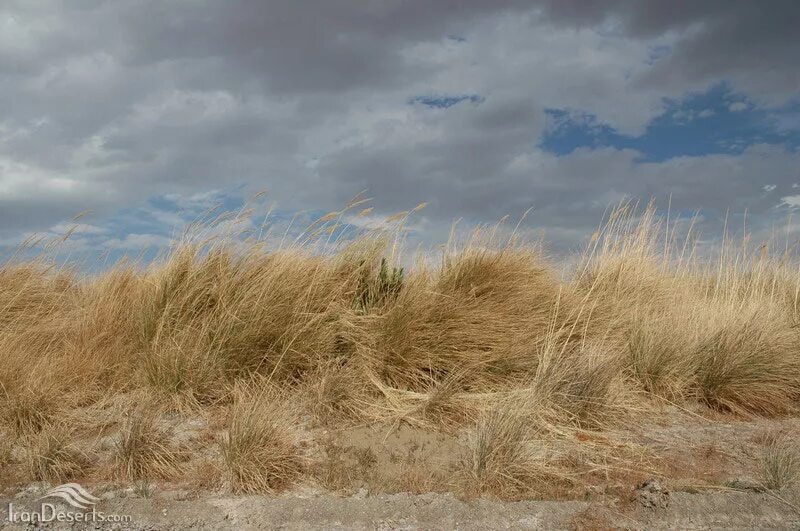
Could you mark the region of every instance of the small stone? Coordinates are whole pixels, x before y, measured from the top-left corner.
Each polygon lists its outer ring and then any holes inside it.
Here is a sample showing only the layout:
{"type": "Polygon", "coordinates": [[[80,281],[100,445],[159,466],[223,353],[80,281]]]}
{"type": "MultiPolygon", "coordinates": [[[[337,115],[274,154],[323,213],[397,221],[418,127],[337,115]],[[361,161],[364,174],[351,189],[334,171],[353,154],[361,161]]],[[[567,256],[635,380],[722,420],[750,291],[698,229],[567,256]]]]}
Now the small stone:
{"type": "Polygon", "coordinates": [[[634,492],[635,498],[638,504],[643,507],[654,510],[659,509],[665,509],[668,507],[670,494],[668,490],[663,487],[657,479],[651,478],[638,485],[634,492]]]}

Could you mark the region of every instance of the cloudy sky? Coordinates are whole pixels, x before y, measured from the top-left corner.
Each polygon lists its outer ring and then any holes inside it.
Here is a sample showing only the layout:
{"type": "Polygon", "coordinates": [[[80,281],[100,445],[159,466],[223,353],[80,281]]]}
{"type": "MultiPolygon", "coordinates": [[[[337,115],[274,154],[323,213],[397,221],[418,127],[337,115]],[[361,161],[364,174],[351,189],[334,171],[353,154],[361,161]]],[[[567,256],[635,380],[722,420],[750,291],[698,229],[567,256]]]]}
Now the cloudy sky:
{"type": "Polygon", "coordinates": [[[457,217],[468,224],[518,216],[532,206],[526,227],[543,231],[556,247],[577,246],[596,226],[608,206],[624,198],[655,199],[678,214],[700,213],[702,228],[711,238],[726,217],[747,216],[756,231],[785,221],[800,202],[800,1],[703,0],[679,3],[667,0],[374,0],[170,0],[2,0],[0,8],[0,245],[9,248],[31,233],[58,234],[76,213],[90,209],[73,240],[85,248],[131,250],[163,244],[176,227],[217,202],[233,208],[254,192],[266,189],[278,220],[303,212],[309,219],[340,207],[363,189],[373,198],[374,219],[429,202],[414,220],[414,230],[424,239],[441,240],[457,217]]]}

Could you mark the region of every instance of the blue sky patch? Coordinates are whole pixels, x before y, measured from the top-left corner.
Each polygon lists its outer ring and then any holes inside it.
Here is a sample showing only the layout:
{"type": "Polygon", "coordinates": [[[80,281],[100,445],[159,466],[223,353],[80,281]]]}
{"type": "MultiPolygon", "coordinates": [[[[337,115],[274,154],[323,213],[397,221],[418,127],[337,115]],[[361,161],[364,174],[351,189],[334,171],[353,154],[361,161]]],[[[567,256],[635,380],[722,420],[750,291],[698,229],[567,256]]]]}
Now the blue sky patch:
{"type": "Polygon", "coordinates": [[[540,144],[541,148],[559,155],[565,155],[580,147],[630,149],[639,150],[645,162],[657,162],[679,156],[699,156],[721,153],[739,154],[750,145],[763,143],[783,145],[792,150],[800,149],[800,102],[777,109],[761,109],[753,102],[730,91],[726,85],[720,84],[701,94],[691,94],[681,100],[665,100],[665,111],[649,124],[644,134],[637,137],[623,135],[607,124],[599,122],[593,115],[566,109],[547,109],[548,127],[540,144]]]}
{"type": "Polygon", "coordinates": [[[409,99],[409,104],[421,104],[431,108],[442,109],[448,108],[465,101],[475,104],[479,104],[485,100],[482,96],[475,94],[466,94],[464,95],[447,95],[425,96],[416,96],[409,99]]]}

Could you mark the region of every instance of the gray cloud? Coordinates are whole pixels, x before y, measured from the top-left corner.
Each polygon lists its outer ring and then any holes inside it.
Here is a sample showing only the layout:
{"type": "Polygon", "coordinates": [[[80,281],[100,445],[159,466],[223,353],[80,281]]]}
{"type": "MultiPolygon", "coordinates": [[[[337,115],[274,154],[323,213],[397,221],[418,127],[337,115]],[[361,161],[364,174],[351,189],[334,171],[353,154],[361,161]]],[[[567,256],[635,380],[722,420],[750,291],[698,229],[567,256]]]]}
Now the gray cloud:
{"type": "Polygon", "coordinates": [[[792,0],[779,0],[767,3],[744,0],[708,0],[679,3],[663,0],[614,0],[610,1],[546,0],[542,6],[549,17],[561,24],[592,27],[605,22],[617,22],[629,36],[646,39],[672,32],[681,35],[669,56],[643,77],[642,83],[655,86],[701,86],[715,80],[726,79],[742,90],[773,104],[778,104],[797,96],[797,88],[800,84],[800,67],[797,58],[800,53],[800,33],[797,28],[800,17],[800,3],[792,0]]]}
{"type": "Polygon", "coordinates": [[[771,216],[797,180],[798,154],[775,146],[756,146],[742,153],[642,163],[635,151],[586,148],[560,158],[536,148],[545,128],[545,108],[578,108],[625,133],[638,134],[664,110],[664,101],[724,80],[763,105],[777,105],[798,94],[798,38],[791,22],[800,19],[796,2],[771,2],[769,10],[747,1],[691,2],[676,9],[674,2],[482,1],[385,1],[366,4],[352,0],[307,3],[288,1],[12,1],[0,5],[0,202],[0,241],[25,231],[45,229],[88,207],[101,217],[161,194],[186,194],[244,186],[244,193],[266,187],[284,207],[334,209],[365,188],[375,198],[378,212],[392,213],[428,200],[427,227],[459,217],[486,221],[534,207],[533,223],[572,238],[593,226],[609,203],[624,197],[672,196],[678,208],[745,209],[771,216]],[[466,100],[444,110],[408,103],[417,95],[480,94],[483,103],[466,100]]]}

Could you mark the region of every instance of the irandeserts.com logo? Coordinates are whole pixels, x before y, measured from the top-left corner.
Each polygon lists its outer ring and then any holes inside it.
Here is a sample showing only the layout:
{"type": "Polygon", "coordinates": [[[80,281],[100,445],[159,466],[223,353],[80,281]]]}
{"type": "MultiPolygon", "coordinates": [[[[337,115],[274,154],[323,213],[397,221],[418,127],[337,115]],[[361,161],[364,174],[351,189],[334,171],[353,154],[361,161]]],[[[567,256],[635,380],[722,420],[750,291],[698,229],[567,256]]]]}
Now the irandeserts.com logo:
{"type": "Polygon", "coordinates": [[[37,509],[16,508],[13,503],[8,503],[7,521],[11,523],[60,522],[130,522],[132,518],[128,515],[109,514],[101,511],[97,511],[95,505],[101,500],[77,483],[68,483],[52,488],[36,500],[40,503],[37,509]],[[66,509],[52,502],[42,501],[60,497],[67,505],[75,510],[66,509]]]}

